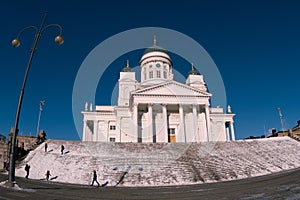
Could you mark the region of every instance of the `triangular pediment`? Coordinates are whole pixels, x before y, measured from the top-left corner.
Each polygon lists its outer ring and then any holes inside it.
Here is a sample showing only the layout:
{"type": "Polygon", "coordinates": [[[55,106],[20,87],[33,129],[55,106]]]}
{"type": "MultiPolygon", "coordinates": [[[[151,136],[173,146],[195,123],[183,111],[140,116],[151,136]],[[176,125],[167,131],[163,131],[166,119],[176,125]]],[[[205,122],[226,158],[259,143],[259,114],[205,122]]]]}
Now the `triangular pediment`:
{"type": "Polygon", "coordinates": [[[133,92],[132,91],[132,95],[157,95],[176,96],[198,96],[209,97],[212,95],[211,94],[205,91],[200,90],[181,83],[174,81],[168,81],[163,83],[151,86],[145,88],[139,89],[133,92]]]}

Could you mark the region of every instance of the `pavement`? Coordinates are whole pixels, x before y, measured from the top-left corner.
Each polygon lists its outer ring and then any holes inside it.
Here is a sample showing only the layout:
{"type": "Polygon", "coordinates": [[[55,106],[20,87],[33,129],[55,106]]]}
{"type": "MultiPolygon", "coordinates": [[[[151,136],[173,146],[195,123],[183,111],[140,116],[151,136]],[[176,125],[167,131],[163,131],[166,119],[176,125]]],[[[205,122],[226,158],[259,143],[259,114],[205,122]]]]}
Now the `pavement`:
{"type": "MultiPolygon", "coordinates": [[[[268,199],[272,200],[281,199],[300,200],[300,168],[296,169],[263,176],[239,180],[223,182],[181,186],[159,187],[99,187],[83,185],[66,184],[48,181],[28,179],[16,177],[17,185],[22,189],[13,189],[0,186],[0,200],[19,199],[41,199],[45,200],[50,199],[71,199],[75,200],[80,199],[136,199],[140,200],[147,199],[186,199],[190,200],[197,199],[228,199],[232,200],[237,199],[247,200],[258,199],[268,199]]],[[[0,182],[7,180],[9,178],[4,174],[0,174],[0,182]]]]}

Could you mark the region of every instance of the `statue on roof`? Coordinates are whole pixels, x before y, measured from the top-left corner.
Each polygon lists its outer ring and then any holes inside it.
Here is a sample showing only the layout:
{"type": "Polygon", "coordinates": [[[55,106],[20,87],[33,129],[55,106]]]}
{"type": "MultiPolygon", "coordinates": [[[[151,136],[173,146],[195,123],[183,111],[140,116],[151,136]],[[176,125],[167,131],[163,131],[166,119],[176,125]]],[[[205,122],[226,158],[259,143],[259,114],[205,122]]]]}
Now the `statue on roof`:
{"type": "Polygon", "coordinates": [[[227,111],[228,113],[232,113],[231,108],[230,104],[229,106],[228,104],[227,111]]]}

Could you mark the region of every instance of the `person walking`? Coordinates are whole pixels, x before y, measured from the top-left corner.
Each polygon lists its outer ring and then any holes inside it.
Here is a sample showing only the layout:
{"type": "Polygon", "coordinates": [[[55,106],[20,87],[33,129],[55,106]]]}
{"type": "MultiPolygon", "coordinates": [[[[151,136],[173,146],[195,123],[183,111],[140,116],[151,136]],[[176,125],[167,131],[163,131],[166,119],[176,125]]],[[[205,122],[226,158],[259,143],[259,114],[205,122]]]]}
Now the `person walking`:
{"type": "Polygon", "coordinates": [[[91,186],[93,186],[93,185],[95,181],[98,185],[98,188],[100,186],[99,182],[97,180],[97,175],[96,170],[93,170],[93,178],[91,186]]]}
{"type": "Polygon", "coordinates": [[[46,142],[44,148],[45,146],[45,152],[47,152],[48,145],[47,144],[46,142]]]}
{"type": "Polygon", "coordinates": [[[25,178],[28,179],[30,168],[30,167],[27,163],[25,167],[26,174],[25,178]]]}
{"type": "Polygon", "coordinates": [[[46,179],[48,182],[50,175],[51,177],[50,171],[48,169],[45,175],[46,175],[46,179]]]}
{"type": "Polygon", "coordinates": [[[61,145],[61,155],[63,155],[63,152],[65,148],[64,145],[61,145]]]}

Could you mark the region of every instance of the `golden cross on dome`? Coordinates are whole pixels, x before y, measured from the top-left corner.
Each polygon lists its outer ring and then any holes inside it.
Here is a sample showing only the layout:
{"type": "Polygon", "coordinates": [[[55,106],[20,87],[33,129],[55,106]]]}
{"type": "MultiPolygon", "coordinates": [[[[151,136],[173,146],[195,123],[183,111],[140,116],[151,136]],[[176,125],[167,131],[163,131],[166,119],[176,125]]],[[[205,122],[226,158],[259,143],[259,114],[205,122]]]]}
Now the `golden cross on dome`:
{"type": "Polygon", "coordinates": [[[129,68],[129,60],[127,58],[127,63],[126,67],[129,68]]]}
{"type": "Polygon", "coordinates": [[[156,39],[156,35],[154,35],[154,46],[156,46],[157,40],[156,39]]]}

